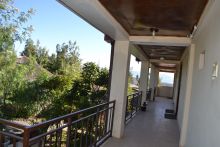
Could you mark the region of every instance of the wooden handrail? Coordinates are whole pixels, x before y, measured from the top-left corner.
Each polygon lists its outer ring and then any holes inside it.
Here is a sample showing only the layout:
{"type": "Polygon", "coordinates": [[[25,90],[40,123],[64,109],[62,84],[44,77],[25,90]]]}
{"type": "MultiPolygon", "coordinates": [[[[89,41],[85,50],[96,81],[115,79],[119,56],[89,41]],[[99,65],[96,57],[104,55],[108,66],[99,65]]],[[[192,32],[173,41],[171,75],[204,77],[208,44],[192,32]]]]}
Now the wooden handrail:
{"type": "MultiPolygon", "coordinates": [[[[71,142],[77,142],[76,137],[75,140],[70,139],[71,135],[70,131],[73,131],[72,128],[78,129],[82,131],[83,129],[82,123],[91,123],[90,125],[86,124],[86,132],[87,134],[90,130],[94,134],[93,129],[96,129],[95,140],[91,138],[89,138],[93,140],[92,144],[94,145],[98,145],[102,143],[103,143],[102,137],[107,138],[111,136],[112,132],[114,115],[115,101],[116,100],[112,101],[97,105],[62,116],[46,121],[34,125],[28,126],[11,121],[3,119],[0,118],[0,125],[7,128],[12,127],[10,128],[19,129],[22,131],[22,134],[18,135],[5,129],[0,130],[0,147],[1,147],[3,139],[6,138],[10,138],[10,140],[13,140],[13,146],[16,147],[16,142],[18,141],[22,143],[23,143],[23,147],[28,147],[32,145],[46,137],[46,141],[50,143],[48,144],[51,144],[51,140],[54,144],[53,139],[49,139],[55,135],[56,135],[56,145],[59,141],[60,147],[60,143],[63,139],[58,137],[66,127],[68,129],[66,141],[66,146],[70,146],[71,142]],[[85,112],[86,116],[82,115],[83,116],[78,119],[72,119],[74,116],[78,116],[80,114],[84,114],[85,112]],[[33,134],[34,130],[38,130],[40,134],[35,135],[33,134]],[[105,131],[101,130],[103,134],[102,133],[100,137],[100,129],[102,129],[105,128],[105,131]],[[96,119],[94,120],[96,125],[94,126],[93,122],[94,116],[96,119]],[[47,128],[45,132],[40,131],[41,130],[45,128],[47,128]],[[50,126],[52,127],[48,130],[49,125],[50,126]],[[91,128],[87,128],[88,127],[93,127],[91,128]],[[68,123],[66,122],[68,119],[68,123]],[[77,127],[77,123],[79,126],[77,127]],[[55,128],[52,126],[56,126],[55,128]],[[82,128],[78,128],[81,126],[82,128]],[[89,113],[91,114],[86,114],[89,113]]],[[[81,137],[83,137],[82,132],[81,133],[81,137]]],[[[47,142],[43,142],[44,144],[47,142]]],[[[90,144],[91,146],[91,141],[90,144]]]]}

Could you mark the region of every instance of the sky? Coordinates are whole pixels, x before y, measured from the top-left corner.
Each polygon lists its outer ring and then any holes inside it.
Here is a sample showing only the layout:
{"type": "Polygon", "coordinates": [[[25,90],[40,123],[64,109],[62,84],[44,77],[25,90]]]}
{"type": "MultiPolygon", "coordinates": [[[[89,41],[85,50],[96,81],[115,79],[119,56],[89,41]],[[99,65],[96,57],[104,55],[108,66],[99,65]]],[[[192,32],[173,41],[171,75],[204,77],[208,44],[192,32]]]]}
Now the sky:
{"type": "MultiPolygon", "coordinates": [[[[29,21],[28,24],[33,25],[34,31],[31,37],[35,42],[39,39],[42,46],[46,47],[49,51],[49,53],[55,53],[56,49],[56,44],[61,44],[70,40],[72,41],[76,41],[80,49],[80,57],[84,62],[91,61],[95,62],[102,67],[109,67],[110,51],[110,45],[104,41],[104,35],[80,18],[59,3],[54,0],[15,0],[15,6],[21,10],[19,11],[26,11],[30,8],[34,8],[36,12],[29,21]]],[[[16,49],[19,54],[23,49],[23,44],[19,45],[16,45],[16,49]]]]}
{"type": "MultiPolygon", "coordinates": [[[[15,6],[21,11],[26,11],[31,8],[35,9],[35,13],[32,17],[28,22],[28,25],[33,25],[34,31],[30,37],[35,41],[39,40],[42,46],[48,49],[50,54],[55,53],[56,49],[55,48],[57,43],[61,44],[70,40],[72,41],[76,41],[80,49],[80,57],[83,63],[91,61],[96,62],[99,66],[104,67],[109,67],[111,46],[104,41],[104,34],[86,22],[69,10],[55,0],[15,0],[15,6]]],[[[140,65],[136,62],[134,57],[131,57],[131,69],[137,74],[140,70],[140,65]]],[[[17,43],[16,47],[17,55],[24,49],[24,44],[17,43]]]]}
{"type": "Polygon", "coordinates": [[[174,80],[174,73],[164,72],[159,72],[159,78],[161,79],[161,83],[166,83],[173,84],[174,80]]]}
{"type": "MultiPolygon", "coordinates": [[[[105,67],[109,68],[110,60],[111,45],[104,41],[104,34],[86,22],[69,10],[55,0],[14,0],[14,5],[21,11],[26,11],[31,8],[35,9],[35,13],[32,17],[28,22],[28,25],[33,25],[34,30],[31,37],[35,42],[39,39],[41,46],[42,46],[47,48],[50,54],[56,52],[56,44],[61,44],[70,40],[72,41],[76,41],[79,48],[80,57],[83,63],[93,61],[101,67],[105,67]]],[[[137,63],[134,56],[131,56],[130,70],[135,78],[137,74],[140,78],[140,73],[141,63],[137,63]]],[[[17,43],[15,47],[18,55],[23,49],[24,44],[17,43]]],[[[170,77],[170,75],[162,74],[163,79],[169,83],[173,80],[170,77]]]]}

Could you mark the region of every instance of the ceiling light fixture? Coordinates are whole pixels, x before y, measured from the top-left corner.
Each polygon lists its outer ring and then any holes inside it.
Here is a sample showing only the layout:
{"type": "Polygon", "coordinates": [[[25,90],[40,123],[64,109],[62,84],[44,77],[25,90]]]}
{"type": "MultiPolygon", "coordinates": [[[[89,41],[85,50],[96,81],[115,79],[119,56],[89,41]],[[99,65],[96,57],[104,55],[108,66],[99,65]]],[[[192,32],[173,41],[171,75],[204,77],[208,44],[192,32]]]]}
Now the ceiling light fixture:
{"type": "Polygon", "coordinates": [[[136,60],[139,64],[140,60],[140,59],[136,57],[136,60]]]}
{"type": "Polygon", "coordinates": [[[150,30],[152,34],[153,37],[157,35],[155,34],[160,31],[159,30],[158,28],[150,28],[150,30]]]}
{"type": "Polygon", "coordinates": [[[193,38],[197,30],[197,26],[195,25],[191,34],[190,33],[190,38],[193,38]]]}
{"type": "Polygon", "coordinates": [[[160,60],[165,60],[165,58],[164,57],[160,57],[160,60]]]}

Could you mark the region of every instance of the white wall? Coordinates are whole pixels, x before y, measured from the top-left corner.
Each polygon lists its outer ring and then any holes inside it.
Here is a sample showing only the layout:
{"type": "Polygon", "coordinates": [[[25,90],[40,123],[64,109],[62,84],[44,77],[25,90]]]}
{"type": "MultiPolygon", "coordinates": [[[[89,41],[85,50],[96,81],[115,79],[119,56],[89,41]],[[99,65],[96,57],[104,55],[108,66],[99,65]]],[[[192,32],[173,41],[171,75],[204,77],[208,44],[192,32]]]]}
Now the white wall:
{"type": "Polygon", "coordinates": [[[181,80],[180,87],[181,85],[180,89],[179,102],[178,113],[177,115],[178,125],[181,132],[182,121],[183,117],[183,112],[185,99],[186,89],[187,74],[188,66],[188,52],[183,59],[182,64],[182,71],[181,80]]]}
{"type": "Polygon", "coordinates": [[[157,96],[162,97],[172,98],[173,96],[173,87],[163,86],[158,86],[157,89],[157,94],[156,92],[157,96]]]}
{"type": "Polygon", "coordinates": [[[190,110],[186,142],[184,147],[220,147],[220,77],[214,80],[211,79],[212,65],[214,62],[220,63],[220,0],[215,0],[211,8],[205,17],[204,22],[195,37],[194,42],[196,44],[196,48],[194,66],[193,76],[192,93],[190,110]],[[198,69],[199,61],[199,57],[200,53],[205,50],[205,67],[201,70],[198,69]]]}

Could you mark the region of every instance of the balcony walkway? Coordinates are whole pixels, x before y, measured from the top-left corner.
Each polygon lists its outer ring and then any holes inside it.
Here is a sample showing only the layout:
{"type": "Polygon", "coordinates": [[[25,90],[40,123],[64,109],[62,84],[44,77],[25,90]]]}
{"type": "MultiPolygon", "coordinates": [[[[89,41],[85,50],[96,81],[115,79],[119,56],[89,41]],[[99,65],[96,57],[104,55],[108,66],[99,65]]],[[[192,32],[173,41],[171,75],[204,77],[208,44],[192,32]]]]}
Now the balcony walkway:
{"type": "Polygon", "coordinates": [[[123,138],[121,139],[110,138],[107,141],[103,146],[104,147],[178,147],[179,141],[179,131],[178,127],[177,122],[178,121],[174,120],[165,119],[164,116],[165,109],[170,109],[173,107],[172,102],[172,100],[167,99],[157,97],[159,98],[156,98],[155,102],[150,103],[149,108],[147,112],[139,112],[135,118],[129,122],[125,129],[125,134],[123,138]]]}

